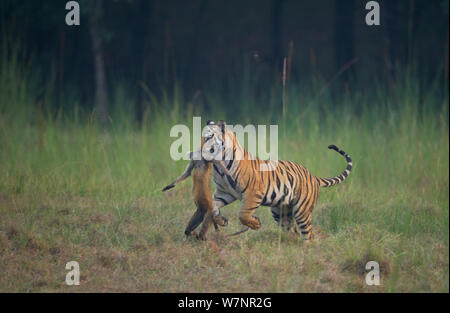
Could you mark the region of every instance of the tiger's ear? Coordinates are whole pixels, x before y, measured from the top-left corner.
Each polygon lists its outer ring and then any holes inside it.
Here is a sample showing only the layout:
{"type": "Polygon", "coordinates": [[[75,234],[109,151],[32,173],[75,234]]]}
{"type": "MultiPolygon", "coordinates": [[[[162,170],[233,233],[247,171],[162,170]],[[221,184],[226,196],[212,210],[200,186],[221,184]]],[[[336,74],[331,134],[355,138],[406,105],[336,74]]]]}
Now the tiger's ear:
{"type": "Polygon", "coordinates": [[[217,124],[221,129],[222,133],[226,132],[225,131],[226,124],[223,120],[219,120],[217,124]]]}
{"type": "Polygon", "coordinates": [[[206,126],[213,125],[215,125],[215,122],[211,120],[209,120],[206,122],[206,126]]]}

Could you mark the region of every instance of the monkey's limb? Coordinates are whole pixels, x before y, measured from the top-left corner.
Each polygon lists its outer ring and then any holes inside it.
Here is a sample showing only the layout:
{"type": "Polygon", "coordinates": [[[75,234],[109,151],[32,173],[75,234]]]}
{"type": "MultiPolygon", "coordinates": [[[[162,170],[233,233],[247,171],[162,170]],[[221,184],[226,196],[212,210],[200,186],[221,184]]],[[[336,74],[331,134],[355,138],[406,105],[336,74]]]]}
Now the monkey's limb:
{"type": "Polygon", "coordinates": [[[185,234],[186,236],[190,235],[191,232],[198,227],[203,220],[206,212],[200,208],[197,208],[196,212],[194,214],[189,221],[188,224],[185,229],[185,234]]]}
{"type": "Polygon", "coordinates": [[[172,188],[176,186],[176,185],[190,176],[194,167],[197,162],[198,161],[192,160],[188,163],[188,164],[185,170],[182,175],[181,175],[173,182],[162,189],[163,192],[172,188]]]}

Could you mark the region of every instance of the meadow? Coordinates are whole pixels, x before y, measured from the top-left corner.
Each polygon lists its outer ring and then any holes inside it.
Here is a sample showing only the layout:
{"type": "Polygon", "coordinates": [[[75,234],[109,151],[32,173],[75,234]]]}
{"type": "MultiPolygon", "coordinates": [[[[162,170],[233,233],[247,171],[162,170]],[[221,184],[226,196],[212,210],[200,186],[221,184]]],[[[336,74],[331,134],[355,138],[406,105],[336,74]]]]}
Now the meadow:
{"type": "Polygon", "coordinates": [[[148,93],[147,104],[142,123],[138,124],[129,109],[135,105],[131,96],[119,84],[111,98],[111,126],[104,130],[96,121],[96,112],[82,109],[78,100],[66,99],[67,105],[50,110],[54,85],[51,76],[37,101],[35,82],[29,66],[13,59],[3,60],[0,81],[0,291],[35,292],[406,292],[449,292],[449,114],[448,87],[439,80],[420,97],[421,82],[410,75],[399,75],[394,89],[377,82],[369,89],[365,84],[336,99],[330,91],[291,82],[287,94],[286,116],[280,115],[279,92],[274,92],[271,101],[261,102],[256,89],[245,75],[232,85],[229,99],[223,99],[212,87],[197,101],[183,95],[177,85],[158,96],[148,93]],[[192,116],[201,116],[203,121],[223,119],[230,124],[281,124],[279,157],[300,163],[317,176],[330,177],[341,173],[345,166],[344,158],[326,147],[334,143],[353,158],[353,172],[343,184],[322,191],[312,219],[317,238],[310,243],[293,234],[282,232],[272,219],[268,208],[262,207],[255,212],[262,222],[261,229],[230,238],[223,236],[241,228],[238,217],[239,203],[234,203],[221,210],[231,223],[217,234],[211,229],[206,243],[185,237],[183,230],[195,209],[191,194],[192,182],[188,181],[163,194],[160,189],[184,171],[187,161],[172,161],[168,150],[175,139],[168,136],[174,124],[192,125],[192,116]],[[366,263],[373,260],[381,265],[381,283],[378,287],[365,284],[366,263]],[[80,263],[81,281],[79,286],[66,286],[66,265],[70,260],[80,263]],[[231,100],[238,110],[226,109],[231,100]],[[212,104],[209,109],[201,101],[212,104]]]}

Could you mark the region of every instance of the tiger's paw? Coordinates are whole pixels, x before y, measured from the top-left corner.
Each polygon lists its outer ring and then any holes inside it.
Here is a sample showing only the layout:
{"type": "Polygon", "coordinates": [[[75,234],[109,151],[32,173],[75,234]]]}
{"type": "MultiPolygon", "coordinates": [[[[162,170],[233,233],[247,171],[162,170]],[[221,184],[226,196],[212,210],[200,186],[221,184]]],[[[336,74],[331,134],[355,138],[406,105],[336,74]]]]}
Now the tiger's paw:
{"type": "Polygon", "coordinates": [[[224,216],[218,215],[213,217],[214,222],[218,225],[224,227],[228,225],[228,221],[224,216]]]}
{"type": "Polygon", "coordinates": [[[256,216],[252,216],[252,218],[251,220],[247,222],[247,226],[254,230],[257,230],[261,227],[261,223],[260,219],[256,216]]]}

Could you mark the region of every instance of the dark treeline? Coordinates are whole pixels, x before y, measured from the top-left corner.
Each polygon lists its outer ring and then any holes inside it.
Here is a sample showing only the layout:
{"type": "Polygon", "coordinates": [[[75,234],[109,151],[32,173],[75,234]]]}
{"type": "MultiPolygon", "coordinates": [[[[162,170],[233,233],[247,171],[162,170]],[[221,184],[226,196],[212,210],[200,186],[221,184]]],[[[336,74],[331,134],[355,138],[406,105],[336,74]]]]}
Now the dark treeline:
{"type": "Polygon", "coordinates": [[[425,85],[440,76],[448,76],[448,0],[380,0],[381,26],[367,26],[365,21],[367,1],[354,0],[338,1],[327,0],[305,1],[290,0],[220,1],[194,0],[187,1],[137,0],[80,0],[81,26],[66,26],[65,21],[65,1],[36,1],[0,0],[2,45],[19,43],[24,59],[31,58],[33,67],[39,67],[44,81],[52,74],[55,78],[55,98],[62,102],[66,95],[76,95],[80,100],[80,105],[90,110],[96,101],[108,109],[108,99],[117,83],[124,84],[137,103],[137,116],[141,115],[143,98],[147,89],[157,95],[164,89],[169,90],[178,82],[186,98],[191,99],[214,81],[225,96],[231,78],[239,82],[245,69],[253,75],[258,75],[257,89],[268,90],[279,85],[281,64],[284,56],[290,57],[290,75],[296,82],[309,81],[314,77],[321,77],[323,82],[332,81],[335,92],[352,89],[355,82],[368,84],[376,80],[391,84],[399,70],[414,69],[425,85]]]}

